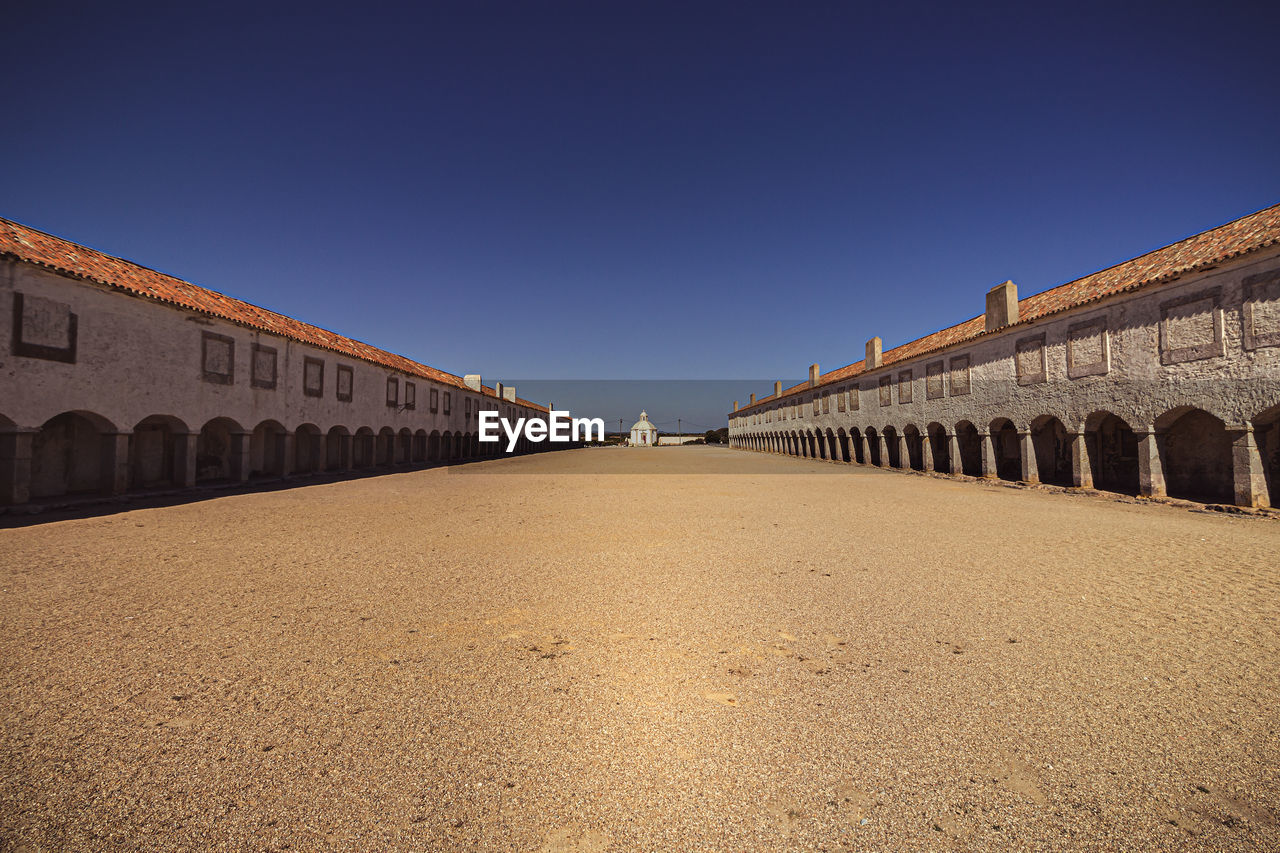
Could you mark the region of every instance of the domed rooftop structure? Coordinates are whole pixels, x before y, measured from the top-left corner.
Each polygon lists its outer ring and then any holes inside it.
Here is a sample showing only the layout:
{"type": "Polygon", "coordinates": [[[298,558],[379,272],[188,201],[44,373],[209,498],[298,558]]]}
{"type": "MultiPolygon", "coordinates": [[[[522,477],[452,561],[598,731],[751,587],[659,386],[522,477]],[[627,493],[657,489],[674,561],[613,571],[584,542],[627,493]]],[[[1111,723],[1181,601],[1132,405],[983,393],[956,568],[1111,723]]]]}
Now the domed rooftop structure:
{"type": "Polygon", "coordinates": [[[658,437],[658,430],[647,418],[647,412],[642,411],[639,419],[631,429],[629,444],[633,446],[656,446],[658,437]]]}

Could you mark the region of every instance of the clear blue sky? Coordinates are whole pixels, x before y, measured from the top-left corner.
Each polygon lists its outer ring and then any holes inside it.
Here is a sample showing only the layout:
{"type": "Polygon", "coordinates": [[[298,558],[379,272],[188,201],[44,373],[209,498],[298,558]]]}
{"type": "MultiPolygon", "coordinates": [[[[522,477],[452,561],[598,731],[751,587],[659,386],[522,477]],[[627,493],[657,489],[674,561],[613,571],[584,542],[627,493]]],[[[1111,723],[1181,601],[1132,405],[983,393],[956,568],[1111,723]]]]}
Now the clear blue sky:
{"type": "Polygon", "coordinates": [[[1,65],[6,110],[0,129],[0,214],[453,371],[498,378],[754,378],[744,389],[768,392],[773,378],[802,377],[811,361],[830,369],[859,359],[865,339],[878,333],[889,347],[982,312],[984,291],[1009,277],[1028,295],[1280,201],[1280,127],[1275,4],[1009,4],[463,2],[399,10],[379,4],[96,4],[24,3],[7,10],[1,65]]]}

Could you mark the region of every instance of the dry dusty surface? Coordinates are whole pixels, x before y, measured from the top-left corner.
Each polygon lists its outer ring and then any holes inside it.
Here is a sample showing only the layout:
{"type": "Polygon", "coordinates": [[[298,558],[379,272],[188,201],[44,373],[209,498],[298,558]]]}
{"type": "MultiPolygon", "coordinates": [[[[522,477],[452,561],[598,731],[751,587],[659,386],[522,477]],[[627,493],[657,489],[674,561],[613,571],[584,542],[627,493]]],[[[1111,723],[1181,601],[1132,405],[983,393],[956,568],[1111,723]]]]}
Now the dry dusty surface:
{"type": "Polygon", "coordinates": [[[710,448],[583,450],[244,495],[1,530],[0,844],[14,850],[831,850],[1272,850],[1280,848],[1280,557],[1280,522],[1072,495],[1057,495],[710,448]]]}

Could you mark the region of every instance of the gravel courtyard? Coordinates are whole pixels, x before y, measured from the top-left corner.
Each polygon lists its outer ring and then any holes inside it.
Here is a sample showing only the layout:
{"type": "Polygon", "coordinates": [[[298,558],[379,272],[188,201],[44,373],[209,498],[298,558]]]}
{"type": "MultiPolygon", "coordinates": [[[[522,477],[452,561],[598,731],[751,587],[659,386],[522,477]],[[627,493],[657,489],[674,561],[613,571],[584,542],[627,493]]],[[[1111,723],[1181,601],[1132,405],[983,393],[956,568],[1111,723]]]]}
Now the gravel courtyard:
{"type": "Polygon", "coordinates": [[[1062,495],[710,448],[581,450],[300,487],[1,529],[0,848],[12,850],[376,850],[659,851],[710,850],[1255,850],[1280,849],[1280,522],[1080,495],[1062,495]]]}

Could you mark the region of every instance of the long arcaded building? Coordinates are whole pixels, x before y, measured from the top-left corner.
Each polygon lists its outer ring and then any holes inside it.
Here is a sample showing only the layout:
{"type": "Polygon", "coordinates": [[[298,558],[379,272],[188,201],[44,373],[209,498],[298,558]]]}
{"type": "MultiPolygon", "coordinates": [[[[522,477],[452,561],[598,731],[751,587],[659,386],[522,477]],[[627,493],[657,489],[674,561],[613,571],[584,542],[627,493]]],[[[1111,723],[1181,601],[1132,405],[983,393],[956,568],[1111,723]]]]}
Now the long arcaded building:
{"type": "Polygon", "coordinates": [[[865,359],[825,374],[812,364],[807,382],[734,407],[729,417],[732,447],[843,462],[1071,486],[1253,507],[1270,506],[1280,486],[1280,209],[1277,205],[1061,286],[1019,300],[1012,281],[988,291],[983,315],[889,350],[875,336],[865,344],[865,359]]]}
{"type": "MultiPolygon", "coordinates": [[[[546,413],[546,408],[515,396],[515,387],[485,386],[478,375],[460,377],[11,221],[0,219],[0,295],[10,320],[0,327],[0,504],[24,504],[83,494],[113,494],[324,471],[376,470],[415,463],[476,458],[506,449],[477,441],[478,412],[497,409],[507,418],[546,413]]],[[[522,443],[519,452],[569,446],[522,443]]]]}

